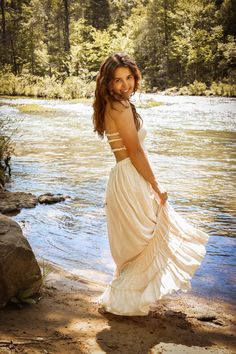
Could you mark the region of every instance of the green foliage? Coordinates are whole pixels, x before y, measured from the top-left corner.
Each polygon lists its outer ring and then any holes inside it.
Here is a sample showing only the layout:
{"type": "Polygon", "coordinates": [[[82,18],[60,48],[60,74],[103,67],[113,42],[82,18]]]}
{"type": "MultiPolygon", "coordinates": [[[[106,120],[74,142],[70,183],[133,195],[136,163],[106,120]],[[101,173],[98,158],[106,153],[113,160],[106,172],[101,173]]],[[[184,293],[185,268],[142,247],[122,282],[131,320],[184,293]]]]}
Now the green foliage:
{"type": "Polygon", "coordinates": [[[126,30],[128,29],[130,24],[126,23],[119,31],[116,25],[112,25],[104,30],[97,29],[91,26],[85,26],[85,21],[81,19],[76,22],[72,25],[71,46],[71,64],[70,69],[71,75],[79,76],[86,81],[94,80],[100,65],[102,61],[109,55],[116,52],[124,52],[126,51],[132,54],[132,41],[131,37],[133,33],[133,29],[126,30]]]}
{"type": "Polygon", "coordinates": [[[97,29],[106,29],[108,26],[110,22],[110,12],[109,1],[107,0],[95,0],[97,1],[92,0],[88,0],[85,2],[84,17],[86,21],[86,24],[90,25],[97,29]]]}
{"type": "Polygon", "coordinates": [[[189,86],[184,86],[180,88],[178,92],[179,95],[187,96],[191,95],[190,91],[188,87],[189,86]]]}
{"type": "Polygon", "coordinates": [[[42,77],[29,74],[24,74],[17,76],[11,73],[5,73],[0,76],[0,95],[17,95],[26,96],[54,98],[69,99],[85,97],[85,98],[89,97],[94,93],[95,83],[91,81],[87,82],[77,77],[72,76],[65,79],[64,81],[54,76],[50,77],[48,76],[42,77]]]}
{"type": "Polygon", "coordinates": [[[175,1],[171,0],[169,1],[151,0],[147,8],[143,10],[139,19],[138,28],[136,31],[136,37],[134,45],[135,49],[134,54],[148,83],[151,88],[159,88],[163,89],[169,86],[170,81],[169,79],[171,75],[170,48],[171,35],[175,27],[175,22],[172,15],[171,15],[175,8],[175,1]]]}
{"type": "Polygon", "coordinates": [[[236,69],[235,71],[236,63],[236,43],[235,38],[231,35],[227,36],[227,37],[225,42],[219,42],[218,45],[218,52],[217,50],[218,59],[217,64],[218,62],[218,73],[219,73],[221,77],[227,77],[229,82],[234,83],[236,83],[236,69]]]}
{"type": "MultiPolygon", "coordinates": [[[[235,33],[235,11],[234,0],[215,1],[195,0],[100,0],[96,1],[88,0],[24,0],[20,1],[3,2],[0,21],[1,30],[0,67],[2,74],[0,81],[0,94],[25,95],[54,98],[73,98],[90,96],[94,86],[94,81],[101,62],[107,55],[121,51],[133,55],[141,68],[144,80],[144,88],[149,91],[155,91],[177,86],[185,88],[189,92],[201,92],[205,91],[195,81],[205,83],[209,88],[212,82],[223,82],[228,85],[234,85],[236,80],[235,67],[236,54],[235,33]]],[[[228,87],[220,92],[233,92],[228,87]]]]}
{"type": "Polygon", "coordinates": [[[14,152],[15,147],[14,144],[14,137],[18,132],[18,125],[15,117],[3,116],[1,117],[0,118],[0,188],[4,187],[6,179],[6,177],[4,169],[5,168],[1,167],[5,165],[3,163],[5,158],[10,157],[14,152]]]}
{"type": "Polygon", "coordinates": [[[212,95],[219,96],[225,96],[232,97],[236,97],[236,84],[231,84],[220,82],[219,83],[213,82],[210,87],[210,91],[212,95]]]}
{"type": "Polygon", "coordinates": [[[208,96],[210,95],[217,96],[232,97],[236,97],[236,84],[232,84],[223,82],[212,82],[212,83],[209,88],[205,83],[195,80],[193,83],[187,86],[184,86],[179,89],[178,94],[183,95],[197,95],[199,96],[204,95],[208,96]]]}
{"type": "Polygon", "coordinates": [[[197,95],[199,96],[204,95],[207,88],[206,84],[202,82],[200,82],[196,80],[191,84],[189,86],[190,94],[193,95],[197,95]]]}
{"type": "Polygon", "coordinates": [[[180,64],[179,68],[175,77],[181,84],[185,84],[194,80],[211,81],[215,74],[216,67],[217,43],[222,39],[223,33],[222,26],[217,25],[215,13],[216,11],[214,4],[205,5],[204,1],[198,1],[190,0],[188,1],[179,1],[177,5],[176,12],[174,16],[177,25],[176,30],[172,35],[171,48],[171,55],[176,64],[180,64]]]}
{"type": "Polygon", "coordinates": [[[14,152],[14,147],[13,138],[18,132],[18,127],[16,123],[16,118],[8,116],[7,117],[3,116],[5,117],[0,117],[0,161],[4,159],[4,158],[13,154],[14,152]],[[14,130],[11,126],[15,126],[14,130]]]}
{"type": "Polygon", "coordinates": [[[224,0],[221,5],[217,14],[220,22],[222,23],[224,30],[225,36],[230,35],[235,36],[236,32],[236,20],[235,22],[236,16],[236,11],[235,0],[224,0]]]}

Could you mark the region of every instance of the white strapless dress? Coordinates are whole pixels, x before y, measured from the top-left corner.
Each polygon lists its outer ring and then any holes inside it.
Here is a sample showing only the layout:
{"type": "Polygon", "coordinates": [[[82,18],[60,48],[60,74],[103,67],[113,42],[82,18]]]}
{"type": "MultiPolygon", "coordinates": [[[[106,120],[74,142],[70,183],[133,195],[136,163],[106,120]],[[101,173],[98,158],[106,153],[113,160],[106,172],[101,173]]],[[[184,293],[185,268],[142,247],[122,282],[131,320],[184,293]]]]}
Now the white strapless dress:
{"type": "MultiPolygon", "coordinates": [[[[108,231],[111,253],[117,268],[113,279],[101,296],[98,301],[107,311],[119,315],[147,315],[150,307],[154,302],[171,293],[180,289],[186,291],[191,288],[190,280],[200,264],[206,252],[205,247],[208,237],[206,233],[192,226],[172,208],[168,201],[164,206],[160,204],[150,185],[138,172],[128,157],[116,164],[110,173],[106,191],[106,211],[108,231]]],[[[147,130],[141,128],[138,133],[141,144],[143,145],[147,130]]]]}

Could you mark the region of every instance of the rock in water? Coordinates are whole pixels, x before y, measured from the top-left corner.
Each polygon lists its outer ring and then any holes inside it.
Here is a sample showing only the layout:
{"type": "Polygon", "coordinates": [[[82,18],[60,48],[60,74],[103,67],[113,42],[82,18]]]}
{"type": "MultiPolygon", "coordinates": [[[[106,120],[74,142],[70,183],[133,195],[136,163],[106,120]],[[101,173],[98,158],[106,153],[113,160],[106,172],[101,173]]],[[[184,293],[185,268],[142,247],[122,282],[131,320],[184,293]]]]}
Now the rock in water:
{"type": "Polygon", "coordinates": [[[50,204],[59,203],[57,202],[65,201],[66,197],[60,194],[54,195],[51,193],[45,193],[47,194],[40,195],[38,198],[39,203],[42,204],[50,204]]]}
{"type": "Polygon", "coordinates": [[[3,214],[7,214],[7,213],[20,211],[23,208],[31,208],[35,207],[38,203],[37,197],[30,193],[20,192],[10,192],[4,191],[6,192],[0,192],[0,212],[3,214]]]}
{"type": "Polygon", "coordinates": [[[22,231],[18,223],[3,215],[0,215],[0,308],[4,306],[11,298],[16,296],[20,293],[25,290],[31,289],[30,294],[32,295],[38,293],[41,285],[42,274],[34,254],[27,240],[23,235],[22,231]]]}

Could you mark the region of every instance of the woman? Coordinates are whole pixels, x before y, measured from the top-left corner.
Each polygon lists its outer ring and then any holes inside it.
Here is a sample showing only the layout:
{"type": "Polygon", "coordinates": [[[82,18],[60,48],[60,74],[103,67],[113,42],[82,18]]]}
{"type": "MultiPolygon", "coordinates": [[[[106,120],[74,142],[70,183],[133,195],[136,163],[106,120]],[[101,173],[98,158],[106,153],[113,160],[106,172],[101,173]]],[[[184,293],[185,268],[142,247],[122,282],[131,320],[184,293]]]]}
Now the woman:
{"type": "Polygon", "coordinates": [[[106,209],[108,232],[111,252],[116,265],[116,271],[112,282],[108,286],[98,301],[106,311],[119,315],[147,315],[151,304],[155,301],[172,292],[181,289],[185,291],[191,287],[190,280],[205,255],[205,247],[208,237],[204,232],[195,229],[173,210],[167,200],[167,193],[162,189],[154,175],[144,149],[144,142],[146,131],[142,124],[142,120],[130,100],[131,95],[135,93],[138,88],[141,78],[139,70],[135,62],[128,56],[124,54],[116,54],[107,58],[102,64],[97,78],[95,95],[93,120],[95,132],[102,137],[106,136],[116,159],[116,166],[111,170],[106,192],[106,209]]]}

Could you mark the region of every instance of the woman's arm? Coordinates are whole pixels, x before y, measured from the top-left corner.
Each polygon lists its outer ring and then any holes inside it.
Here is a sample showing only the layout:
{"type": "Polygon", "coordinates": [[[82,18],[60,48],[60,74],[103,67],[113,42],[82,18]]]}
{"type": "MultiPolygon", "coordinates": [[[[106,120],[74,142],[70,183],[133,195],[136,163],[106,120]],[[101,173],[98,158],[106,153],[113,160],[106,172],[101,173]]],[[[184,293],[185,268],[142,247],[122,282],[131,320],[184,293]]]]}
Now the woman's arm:
{"type": "Polygon", "coordinates": [[[167,199],[167,193],[161,190],[155,177],[148,160],[140,143],[134,121],[133,114],[130,104],[128,106],[125,101],[125,105],[119,102],[114,102],[112,108],[108,102],[108,111],[109,115],[114,121],[118,131],[122,139],[128,155],[130,158],[132,163],[137,170],[151,185],[153,189],[158,195],[163,205],[167,199]]]}

